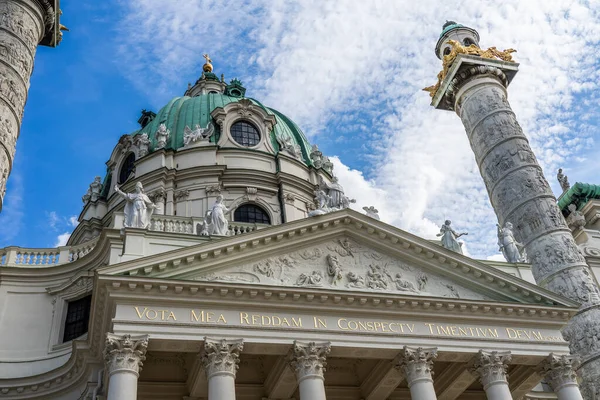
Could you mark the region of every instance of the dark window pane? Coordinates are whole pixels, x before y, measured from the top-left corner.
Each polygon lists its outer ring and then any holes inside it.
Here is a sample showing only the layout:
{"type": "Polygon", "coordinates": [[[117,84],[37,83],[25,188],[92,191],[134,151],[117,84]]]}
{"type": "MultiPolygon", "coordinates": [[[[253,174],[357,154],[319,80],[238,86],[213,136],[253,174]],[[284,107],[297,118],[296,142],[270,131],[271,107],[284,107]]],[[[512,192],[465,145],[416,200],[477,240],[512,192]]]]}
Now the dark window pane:
{"type": "Polygon", "coordinates": [[[250,204],[246,204],[239,207],[235,210],[234,215],[234,221],[240,222],[257,223],[266,224],[270,224],[270,219],[267,213],[261,208],[255,205],[250,204]]]}
{"type": "Polygon", "coordinates": [[[256,146],[260,141],[260,135],[257,129],[251,124],[245,121],[238,121],[231,126],[230,132],[233,139],[239,144],[243,146],[250,147],[256,146]]]}
{"type": "Polygon", "coordinates": [[[119,174],[119,184],[124,183],[134,169],[135,157],[134,153],[130,153],[124,161],[119,174]]]}
{"type": "Polygon", "coordinates": [[[88,328],[91,304],[91,294],[78,300],[68,302],[67,314],[64,329],[63,342],[66,342],[75,339],[88,332],[88,328]]]}

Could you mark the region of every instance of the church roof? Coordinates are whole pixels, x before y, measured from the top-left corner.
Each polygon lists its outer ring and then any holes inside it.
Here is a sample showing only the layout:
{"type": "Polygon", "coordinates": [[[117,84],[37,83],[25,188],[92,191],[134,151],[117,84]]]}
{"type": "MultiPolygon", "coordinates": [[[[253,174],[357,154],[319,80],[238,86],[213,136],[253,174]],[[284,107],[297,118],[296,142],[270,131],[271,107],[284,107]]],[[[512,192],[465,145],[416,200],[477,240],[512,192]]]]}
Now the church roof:
{"type": "Polygon", "coordinates": [[[579,211],[589,200],[596,199],[600,199],[600,186],[591,184],[576,182],[570,189],[561,195],[558,201],[558,206],[564,213],[570,204],[575,204],[579,211]]]}
{"type": "MultiPolygon", "coordinates": [[[[278,151],[279,149],[278,140],[283,141],[287,138],[291,138],[292,143],[300,146],[304,163],[308,165],[313,165],[310,156],[311,146],[304,134],[292,120],[278,111],[265,106],[257,100],[250,98],[230,96],[218,93],[208,93],[192,97],[186,96],[172,98],[159,112],[154,119],[140,130],[131,135],[135,136],[146,132],[151,142],[151,148],[155,148],[156,144],[155,134],[160,124],[164,123],[171,133],[165,148],[175,150],[184,147],[184,130],[186,126],[193,130],[196,125],[205,128],[211,120],[211,112],[230,103],[238,102],[243,99],[249,100],[276,118],[275,126],[270,133],[272,146],[278,151]]],[[[209,139],[213,143],[218,142],[220,134],[218,125],[213,123],[218,133],[209,139]]]]}

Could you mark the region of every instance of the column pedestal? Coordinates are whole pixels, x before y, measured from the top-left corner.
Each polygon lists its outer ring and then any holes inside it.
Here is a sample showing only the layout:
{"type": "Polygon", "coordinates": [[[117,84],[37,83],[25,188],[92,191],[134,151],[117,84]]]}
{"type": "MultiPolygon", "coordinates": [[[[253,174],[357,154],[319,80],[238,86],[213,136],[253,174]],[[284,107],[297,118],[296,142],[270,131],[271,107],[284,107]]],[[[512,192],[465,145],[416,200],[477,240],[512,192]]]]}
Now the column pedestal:
{"type": "Polygon", "coordinates": [[[540,365],[538,371],[544,376],[546,381],[557,395],[558,400],[583,400],[577,381],[576,374],[574,370],[579,364],[576,356],[566,355],[558,355],[550,354],[540,365]]]}
{"type": "Polygon", "coordinates": [[[405,346],[400,356],[399,367],[405,374],[410,391],[412,400],[436,400],[437,398],[433,384],[432,374],[433,361],[437,356],[437,348],[410,348],[405,346]]]}
{"type": "Polygon", "coordinates": [[[148,344],[148,335],[135,336],[127,335],[121,336],[108,333],[107,335],[104,354],[109,379],[107,400],[137,400],[137,387],[138,379],[145,356],[148,344]]]}
{"type": "Polygon", "coordinates": [[[292,368],[296,371],[300,395],[300,400],[326,400],[324,381],[324,374],[326,363],[326,357],[329,353],[331,349],[330,342],[320,343],[294,341],[293,352],[291,363],[292,368]]]}
{"type": "Polygon", "coordinates": [[[243,339],[235,340],[217,340],[205,338],[204,349],[204,354],[202,358],[202,363],[205,369],[208,382],[208,400],[235,400],[235,378],[239,362],[239,354],[243,349],[243,339]]]}

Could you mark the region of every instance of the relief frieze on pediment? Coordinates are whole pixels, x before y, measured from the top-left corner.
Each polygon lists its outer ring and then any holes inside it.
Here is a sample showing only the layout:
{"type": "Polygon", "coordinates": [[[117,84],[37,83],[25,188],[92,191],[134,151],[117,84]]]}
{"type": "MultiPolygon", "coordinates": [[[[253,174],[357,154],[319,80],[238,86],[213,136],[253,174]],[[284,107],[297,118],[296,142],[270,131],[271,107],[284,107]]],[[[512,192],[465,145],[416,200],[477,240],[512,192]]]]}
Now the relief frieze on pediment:
{"type": "Polygon", "coordinates": [[[307,248],[249,263],[198,276],[194,280],[251,283],[280,286],[333,289],[355,291],[367,291],[428,296],[482,300],[486,297],[449,279],[380,252],[372,248],[364,246],[349,238],[340,238],[307,248]]]}

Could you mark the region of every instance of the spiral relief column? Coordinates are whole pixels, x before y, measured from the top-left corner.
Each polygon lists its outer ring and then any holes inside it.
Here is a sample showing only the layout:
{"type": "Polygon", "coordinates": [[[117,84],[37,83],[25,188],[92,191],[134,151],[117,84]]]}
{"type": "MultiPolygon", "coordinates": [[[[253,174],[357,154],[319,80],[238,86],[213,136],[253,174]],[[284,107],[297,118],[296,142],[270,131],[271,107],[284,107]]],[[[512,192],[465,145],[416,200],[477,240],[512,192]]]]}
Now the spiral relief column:
{"type": "Polygon", "coordinates": [[[58,0],[0,0],[0,208],[1,211],[6,188],[6,183],[11,171],[15,154],[17,140],[19,135],[36,49],[39,44],[55,47],[59,42],[61,36],[59,20],[58,0]]]}
{"type": "Polygon", "coordinates": [[[508,101],[506,88],[518,69],[518,64],[512,61],[512,49],[500,51],[495,48],[484,50],[478,47],[479,37],[476,31],[450,21],[446,24],[436,47],[437,56],[445,61],[436,85],[425,89],[432,93],[432,105],[439,109],[455,111],[463,123],[500,226],[510,221],[515,228],[515,238],[525,246],[537,284],[582,304],[581,310],[563,331],[564,337],[570,341],[571,352],[581,356],[582,364],[578,372],[583,380],[582,390],[594,391],[593,382],[600,382],[600,292],[590,270],[578,248],[559,209],[555,198],[508,101]]]}

